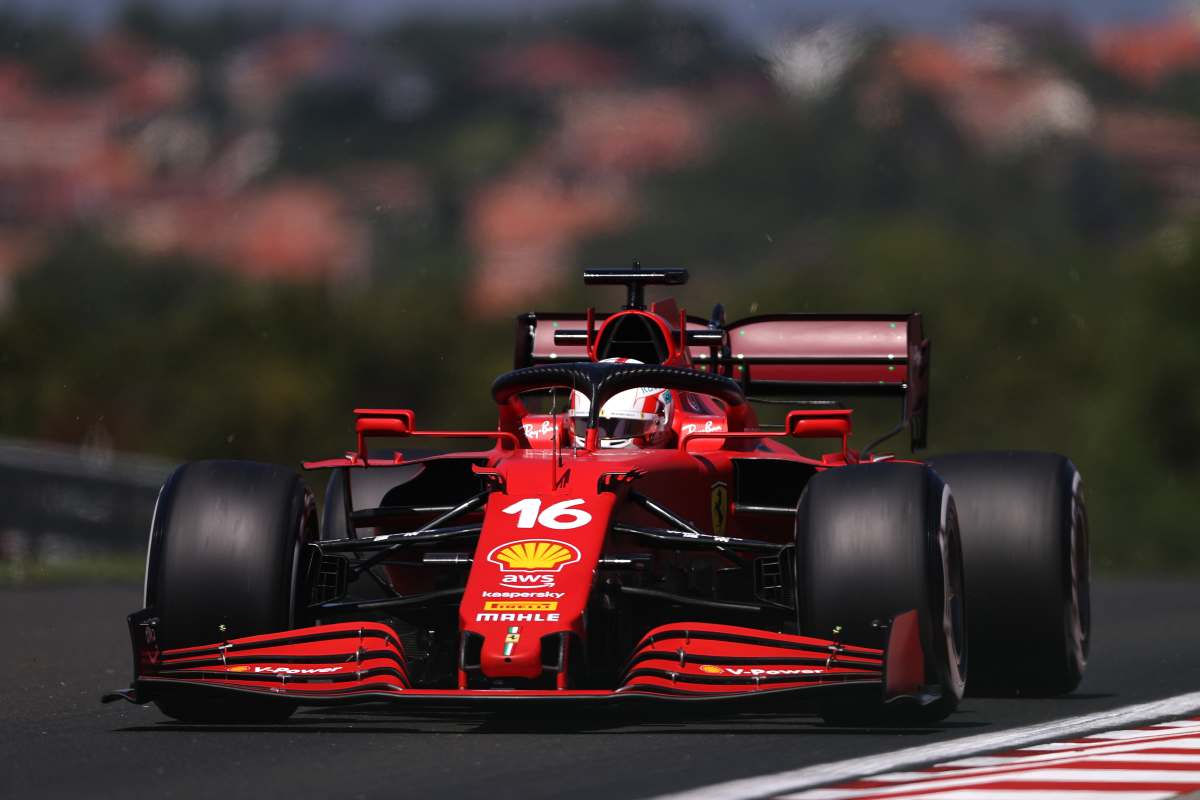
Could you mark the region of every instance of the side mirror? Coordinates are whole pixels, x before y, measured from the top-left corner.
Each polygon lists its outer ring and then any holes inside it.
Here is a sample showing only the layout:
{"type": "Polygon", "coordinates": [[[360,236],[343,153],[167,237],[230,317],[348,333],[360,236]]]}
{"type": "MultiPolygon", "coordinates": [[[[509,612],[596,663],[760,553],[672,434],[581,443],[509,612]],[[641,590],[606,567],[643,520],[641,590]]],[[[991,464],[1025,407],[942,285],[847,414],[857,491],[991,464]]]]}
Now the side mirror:
{"type": "Polygon", "coordinates": [[[370,409],[360,408],[354,410],[356,417],[356,432],[360,433],[402,436],[410,435],[415,428],[415,415],[413,411],[408,409],[370,409]]]}
{"type": "Polygon", "coordinates": [[[785,420],[785,429],[790,436],[798,438],[839,438],[843,440],[843,450],[852,430],[851,417],[853,409],[831,409],[809,410],[790,411],[785,420]]]}
{"type": "Polygon", "coordinates": [[[360,408],[354,410],[356,417],[357,450],[359,457],[366,461],[369,457],[366,439],[372,436],[410,436],[415,427],[415,413],[408,409],[370,409],[360,408]]]}

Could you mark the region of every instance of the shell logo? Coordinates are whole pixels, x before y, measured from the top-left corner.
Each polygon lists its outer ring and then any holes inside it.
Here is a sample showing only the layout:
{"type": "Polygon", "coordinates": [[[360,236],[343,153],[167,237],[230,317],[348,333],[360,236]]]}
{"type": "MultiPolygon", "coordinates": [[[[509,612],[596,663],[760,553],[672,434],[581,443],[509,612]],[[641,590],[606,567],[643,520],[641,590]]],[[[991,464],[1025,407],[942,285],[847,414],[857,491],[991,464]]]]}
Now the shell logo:
{"type": "Polygon", "coordinates": [[[712,665],[699,665],[698,668],[703,673],[716,675],[723,674],[724,671],[721,667],[712,665]]]}
{"type": "Polygon", "coordinates": [[[250,666],[233,666],[227,668],[227,672],[246,672],[250,671],[250,666]]]}
{"type": "Polygon", "coordinates": [[[500,566],[502,572],[559,572],[564,565],[578,562],[581,558],[579,550],[573,545],[555,540],[545,539],[531,539],[505,543],[493,549],[487,556],[487,560],[500,566]]]}

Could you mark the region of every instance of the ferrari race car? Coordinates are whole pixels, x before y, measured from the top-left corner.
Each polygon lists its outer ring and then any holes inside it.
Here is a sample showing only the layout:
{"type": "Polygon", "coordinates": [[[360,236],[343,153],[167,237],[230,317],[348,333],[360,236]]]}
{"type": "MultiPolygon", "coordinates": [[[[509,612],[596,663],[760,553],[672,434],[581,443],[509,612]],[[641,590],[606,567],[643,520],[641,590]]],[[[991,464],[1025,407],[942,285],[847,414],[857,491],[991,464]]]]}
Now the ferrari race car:
{"type": "Polygon", "coordinates": [[[203,461],[180,465],[161,488],[150,532],[143,608],[128,618],[134,658],[133,686],[106,698],[155,703],[169,716],[188,722],[281,721],[302,705],[379,702],[482,705],[509,702],[721,701],[765,697],[815,710],[829,720],[932,722],[953,712],[968,685],[975,692],[1049,694],[1072,691],[1086,667],[1089,633],[1087,521],[1079,473],[1067,458],[1045,452],[978,452],[913,462],[876,450],[881,440],[851,448],[852,412],[840,400],[861,395],[895,396],[902,404],[899,426],[918,450],[926,440],[929,348],[919,315],[769,315],[726,323],[720,305],[708,319],[689,316],[670,300],[645,304],[645,286],[683,284],[687,271],[635,267],[585,271],[586,283],[626,286],[626,304],[614,313],[529,313],[516,320],[515,367],[491,385],[499,422],[493,430],[424,430],[407,409],[357,409],[355,450],[303,466],[329,472],[322,515],[300,475],[282,467],[241,461],[203,461]],[[473,439],[476,449],[436,453],[374,449],[378,439],[473,439]],[[784,404],[783,425],[759,424],[760,403],[784,404]],[[803,457],[788,441],[828,440],[827,454],[803,457]]]}

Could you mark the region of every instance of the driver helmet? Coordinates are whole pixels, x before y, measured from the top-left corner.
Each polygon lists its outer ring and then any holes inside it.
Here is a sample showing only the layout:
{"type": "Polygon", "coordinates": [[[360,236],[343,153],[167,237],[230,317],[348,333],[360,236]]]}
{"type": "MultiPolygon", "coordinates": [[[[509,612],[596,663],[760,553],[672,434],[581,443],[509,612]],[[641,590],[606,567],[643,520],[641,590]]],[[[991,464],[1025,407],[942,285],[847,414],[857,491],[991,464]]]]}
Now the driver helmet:
{"type": "MultiPolygon", "coordinates": [[[[662,446],[670,436],[671,391],[658,387],[639,387],[619,392],[601,406],[597,423],[601,448],[642,447],[662,446]]],[[[590,406],[590,399],[580,391],[573,391],[570,411],[576,446],[584,446],[590,406]]],[[[639,360],[628,358],[608,358],[599,363],[642,364],[639,360]]]]}

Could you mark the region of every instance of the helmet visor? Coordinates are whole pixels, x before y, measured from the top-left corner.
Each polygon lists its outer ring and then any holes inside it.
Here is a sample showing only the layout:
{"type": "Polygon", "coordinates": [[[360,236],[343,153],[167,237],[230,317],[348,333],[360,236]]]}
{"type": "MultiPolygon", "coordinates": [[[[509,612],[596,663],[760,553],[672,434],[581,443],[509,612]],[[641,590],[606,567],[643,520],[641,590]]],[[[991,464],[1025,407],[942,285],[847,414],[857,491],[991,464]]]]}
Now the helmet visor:
{"type": "Polygon", "coordinates": [[[646,419],[623,418],[601,417],[598,421],[599,435],[600,439],[626,439],[640,437],[653,432],[657,426],[657,418],[653,415],[648,415],[646,419]]]}
{"type": "MultiPolygon", "coordinates": [[[[656,431],[659,423],[659,418],[653,414],[644,414],[636,418],[628,417],[600,417],[597,422],[598,433],[601,440],[619,440],[635,438],[647,435],[656,431]]],[[[587,422],[587,415],[579,415],[572,418],[575,437],[586,438],[587,422]]]]}

